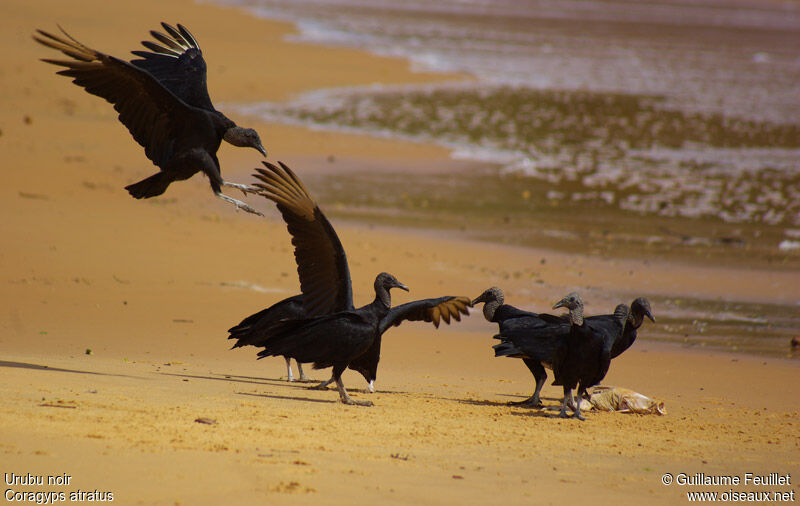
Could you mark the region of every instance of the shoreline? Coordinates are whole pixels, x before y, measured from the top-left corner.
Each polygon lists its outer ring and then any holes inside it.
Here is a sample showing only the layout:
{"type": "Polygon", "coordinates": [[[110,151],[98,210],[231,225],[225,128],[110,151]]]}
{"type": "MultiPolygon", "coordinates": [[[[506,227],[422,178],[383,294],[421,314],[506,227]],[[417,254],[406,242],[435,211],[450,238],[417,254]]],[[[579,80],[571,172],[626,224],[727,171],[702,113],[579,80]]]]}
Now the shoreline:
{"type": "MultiPolygon", "coordinates": [[[[547,212],[562,209],[568,213],[586,213],[596,219],[596,226],[587,228],[576,222],[556,226],[556,232],[563,232],[562,237],[527,236],[524,231],[515,229],[512,224],[525,222],[525,214],[516,202],[506,207],[501,203],[490,202],[494,207],[488,213],[512,223],[508,234],[522,236],[516,243],[533,244],[549,239],[561,251],[576,252],[580,243],[588,243],[587,251],[605,254],[614,249],[631,249],[631,256],[659,255],[675,257],[683,262],[712,264],[733,261],[745,268],[755,263],[762,267],[795,268],[799,258],[792,239],[798,232],[790,221],[795,209],[784,204],[797,200],[791,189],[780,194],[784,203],[761,209],[760,205],[776,196],[758,193],[770,182],[743,175],[739,171],[749,172],[751,166],[761,167],[767,172],[777,167],[780,172],[791,165],[791,155],[796,149],[776,149],[756,144],[751,146],[735,125],[728,133],[738,140],[726,147],[718,146],[710,139],[711,144],[700,148],[689,142],[690,146],[672,149],[667,146],[676,139],[665,138],[649,147],[636,147],[625,160],[603,161],[600,165],[632,165],[622,180],[603,183],[606,178],[615,179],[613,168],[608,175],[602,171],[586,173],[580,150],[571,153],[573,164],[566,161],[570,153],[554,155],[543,152],[529,159],[522,151],[504,151],[501,146],[461,145],[458,132],[436,136],[424,130],[417,133],[381,128],[382,112],[372,123],[358,124],[363,118],[350,116],[349,106],[343,106],[341,111],[349,120],[336,122],[314,121],[315,104],[325,109],[325,100],[312,98],[324,95],[343,100],[355,93],[380,96],[406,89],[469,90],[482,85],[481,80],[473,76],[471,82],[466,80],[407,84],[360,84],[344,87],[329,87],[299,94],[291,101],[246,103],[236,108],[241,112],[266,121],[278,121],[296,128],[305,126],[310,131],[327,131],[333,135],[349,135],[356,139],[363,139],[366,132],[383,140],[399,140],[404,143],[434,143],[451,159],[459,149],[494,153],[510,159],[503,161],[495,160],[500,170],[484,159],[469,162],[482,168],[476,172],[482,177],[491,172],[493,191],[506,191],[505,186],[524,185],[529,195],[543,204],[533,212],[543,213],[544,219],[528,220],[527,225],[535,227],[557,218],[557,213],[547,212]],[[643,181],[662,189],[656,193],[634,190],[643,181]],[[713,190],[727,181],[733,181],[731,190],[720,193],[713,190]],[[675,192],[681,178],[686,180],[686,191],[675,192]],[[547,167],[554,162],[566,175],[558,176],[559,171],[547,167]],[[673,169],[678,175],[671,178],[660,176],[673,169]],[[742,197],[755,190],[758,198],[742,197]],[[292,116],[298,112],[310,112],[311,116],[292,116]],[[777,224],[773,221],[778,215],[787,217],[777,224]],[[654,224],[653,229],[642,230],[643,224],[654,224]],[[557,184],[545,181],[561,176],[557,184]],[[685,170],[684,165],[696,166],[696,170],[685,170]],[[527,178],[528,173],[540,174],[536,177],[527,178]],[[308,105],[309,111],[303,111],[303,102],[308,105]],[[283,107],[295,112],[281,112],[283,107]]],[[[270,12],[299,26],[310,21],[311,25],[325,20],[315,20],[316,11],[278,5],[270,12]]],[[[572,92],[555,87],[555,96],[544,90],[532,91],[526,99],[559,105],[560,94],[572,92]]],[[[325,37],[316,38],[302,32],[315,28],[302,25],[299,36],[289,37],[295,43],[325,46],[325,37]]],[[[374,206],[364,211],[382,214],[382,223],[405,224],[413,223],[413,218],[389,217],[386,209],[374,206]]],[[[632,121],[638,123],[636,116],[606,117],[599,111],[587,113],[591,121],[593,113],[615,125],[632,121]]],[[[456,212],[465,203],[446,194],[440,210],[456,212]]],[[[673,119],[699,136],[705,129],[696,130],[695,117],[681,116],[673,119]]],[[[583,92],[576,92],[581,98],[573,106],[591,110],[594,101],[583,92]]],[[[622,144],[646,142],[646,134],[642,139],[630,137],[633,133],[622,129],[622,144]]],[[[638,104],[643,95],[632,93],[619,106],[630,106],[632,101],[638,104]]],[[[459,226],[454,215],[440,221],[451,228],[459,226]]],[[[791,173],[779,178],[789,189],[793,186],[791,173]]],[[[489,240],[505,242],[509,237],[490,233],[489,240]]],[[[333,47],[352,48],[347,42],[333,40],[333,47]]],[[[729,128],[713,122],[705,125],[708,130],[729,128]]],[[[517,200],[514,193],[504,196],[505,202],[517,200]]],[[[486,184],[484,180],[470,175],[478,186],[486,184]]],[[[505,104],[493,97],[493,105],[502,108],[505,104]]],[[[355,205],[358,201],[341,199],[344,205],[355,205]]],[[[478,223],[488,230],[495,228],[495,224],[478,223]]],[[[443,108],[442,113],[458,113],[457,109],[443,108]]],[[[245,11],[258,10],[253,6],[240,6],[245,11]]],[[[489,88],[507,86],[500,81],[489,88]]],[[[427,119],[411,116],[399,120],[427,119]]],[[[520,131],[521,125],[514,123],[514,131],[520,131]]],[[[426,216],[428,220],[436,221],[437,217],[426,216]]],[[[360,219],[357,212],[350,219],[360,219]]],[[[545,107],[544,116],[552,112],[545,107]]],[[[534,144],[535,151],[542,147],[534,144]]],[[[618,96],[616,92],[606,97],[618,96]]],[[[601,99],[603,94],[595,90],[601,99]]],[[[346,168],[346,174],[354,171],[346,168]]],[[[645,8],[641,15],[649,11],[645,8]]]]}

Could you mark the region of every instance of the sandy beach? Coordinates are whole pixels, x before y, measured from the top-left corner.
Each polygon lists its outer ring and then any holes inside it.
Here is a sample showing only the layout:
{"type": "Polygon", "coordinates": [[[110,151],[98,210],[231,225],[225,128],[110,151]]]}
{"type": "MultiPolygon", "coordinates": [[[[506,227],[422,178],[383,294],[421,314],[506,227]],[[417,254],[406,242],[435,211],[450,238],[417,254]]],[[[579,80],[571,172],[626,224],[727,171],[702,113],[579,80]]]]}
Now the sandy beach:
{"type": "MultiPolygon", "coordinates": [[[[340,86],[444,81],[460,77],[412,72],[406,62],[347,49],[284,42],[290,24],[253,18],[238,10],[189,1],[120,3],[9,0],[3,4],[0,37],[5,64],[0,71],[0,162],[6,182],[0,189],[0,307],[0,392],[0,451],[4,474],[44,476],[45,485],[6,485],[3,490],[18,492],[110,492],[119,504],[557,504],[566,500],[604,504],[685,504],[687,491],[759,491],[797,493],[800,473],[797,389],[798,361],[682,348],[641,340],[614,362],[603,384],[624,386],[665,402],[666,416],[589,412],[585,422],[556,419],[552,411],[506,406],[531,394],[534,382],[519,360],[493,358],[492,337],[497,330],[477,311],[460,323],[440,328],[409,322],[385,334],[375,394],[366,394],[363,378],[350,370],[342,377],[355,398],[373,400],[373,408],[342,406],[335,391],[309,391],[306,384],[286,383],[283,359],[256,360],[254,348],[231,350],[226,330],[243,318],[299,290],[287,229],[269,201],[251,196],[248,201],[267,215],[264,219],[238,212],[212,196],[203,176],[173,185],[161,198],[136,202],[122,188],[155,171],[107,103],[82,91],[38,59],[53,55],[30,39],[35,28],[55,30],[57,23],[87,45],[123,58],[161,21],[185,23],[198,39],[207,61],[210,94],[217,104],[287,99],[303,91],[340,86]],[[704,487],[661,484],[664,473],[695,475],[792,474],[790,485],[704,487]],[[47,486],[47,477],[67,474],[71,483],[47,486]]],[[[388,270],[412,289],[395,296],[395,303],[444,295],[476,296],[491,285],[502,286],[510,304],[542,312],[570,290],[584,292],[588,313],[605,313],[643,293],[675,298],[742,299],[765,304],[796,305],[800,273],[775,266],[703,265],[649,259],[625,260],[472,242],[446,235],[333,221],[349,257],[356,306],[372,300],[374,275],[388,270]]],[[[408,166],[412,174],[455,164],[442,147],[270,124],[230,113],[237,123],[258,129],[271,160],[284,160],[300,174],[324,174],[351,165],[378,170],[408,166]]],[[[260,160],[257,152],[224,145],[218,152],[226,178],[245,183],[260,160]]],[[[543,392],[546,406],[557,406],[561,391],[548,383],[543,392]]],[[[327,379],[329,370],[309,372],[315,380],[327,379]]],[[[658,328],[647,324],[639,336],[658,328]]]]}

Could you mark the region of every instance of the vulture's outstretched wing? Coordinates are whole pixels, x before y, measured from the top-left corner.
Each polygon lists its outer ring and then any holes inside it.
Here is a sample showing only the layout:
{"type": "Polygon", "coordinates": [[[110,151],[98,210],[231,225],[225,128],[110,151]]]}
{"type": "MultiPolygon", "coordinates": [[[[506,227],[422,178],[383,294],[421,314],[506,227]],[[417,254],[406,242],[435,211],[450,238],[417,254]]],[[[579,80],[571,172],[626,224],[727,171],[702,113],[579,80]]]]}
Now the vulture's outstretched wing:
{"type": "Polygon", "coordinates": [[[275,202],[282,215],[292,239],[305,310],[307,317],[311,317],[353,309],[352,286],[345,252],[335,231],[297,176],[285,165],[279,162],[280,167],[267,162],[262,162],[268,170],[256,169],[258,173],[253,175],[261,182],[254,185],[262,190],[262,195],[275,202]]]}
{"type": "Polygon", "coordinates": [[[89,48],[73,38],[62,29],[66,39],[38,29],[34,38],[37,42],[61,52],[73,59],[66,60],[43,59],[43,61],[67,68],[56,73],[73,78],[73,83],[84,88],[88,93],[98,96],[111,103],[119,114],[119,119],[128,129],[136,141],[145,148],[145,154],[154,164],[161,166],[169,160],[173,152],[176,133],[190,128],[194,117],[193,110],[163,86],[150,74],[124,61],[89,48]]]}
{"type": "Polygon", "coordinates": [[[461,315],[469,315],[467,307],[471,307],[471,299],[467,297],[446,296],[438,298],[426,299],[403,304],[392,308],[386,316],[380,321],[379,333],[383,333],[392,325],[397,326],[406,320],[432,322],[437,329],[441,320],[448,324],[453,319],[460,322],[461,315]]]}
{"type": "Polygon", "coordinates": [[[149,31],[156,42],[142,40],[141,44],[150,51],[136,50],[131,53],[142,58],[131,60],[132,64],[150,73],[163,85],[174,94],[188,104],[193,106],[211,111],[215,111],[207,90],[207,66],[199,46],[192,34],[182,24],[177,24],[177,28],[162,21],[161,25],[167,34],[155,31],[149,31]]]}

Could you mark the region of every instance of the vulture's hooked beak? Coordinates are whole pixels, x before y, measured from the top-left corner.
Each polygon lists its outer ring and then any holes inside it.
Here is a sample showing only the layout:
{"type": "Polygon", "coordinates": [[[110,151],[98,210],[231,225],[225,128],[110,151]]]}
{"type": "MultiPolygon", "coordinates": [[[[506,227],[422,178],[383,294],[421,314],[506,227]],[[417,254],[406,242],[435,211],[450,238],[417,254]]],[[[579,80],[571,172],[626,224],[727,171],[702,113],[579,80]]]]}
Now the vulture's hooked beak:
{"type": "Polygon", "coordinates": [[[656,321],[654,317],[649,310],[645,312],[645,316],[647,316],[651,321],[651,322],[655,323],[656,321]]]}
{"type": "Polygon", "coordinates": [[[263,146],[263,145],[259,143],[255,148],[257,150],[266,158],[267,156],[267,152],[263,146]]]}
{"type": "Polygon", "coordinates": [[[566,307],[566,303],[565,299],[563,299],[558,302],[551,308],[554,310],[558,308],[565,307],[566,307]]]}
{"type": "Polygon", "coordinates": [[[485,292],[473,300],[472,301],[471,303],[472,305],[473,306],[481,302],[485,302],[486,300],[485,298],[486,294],[485,292]]]}
{"type": "Polygon", "coordinates": [[[394,286],[395,287],[401,289],[408,292],[410,291],[408,287],[402,283],[401,284],[398,280],[394,286]]]}

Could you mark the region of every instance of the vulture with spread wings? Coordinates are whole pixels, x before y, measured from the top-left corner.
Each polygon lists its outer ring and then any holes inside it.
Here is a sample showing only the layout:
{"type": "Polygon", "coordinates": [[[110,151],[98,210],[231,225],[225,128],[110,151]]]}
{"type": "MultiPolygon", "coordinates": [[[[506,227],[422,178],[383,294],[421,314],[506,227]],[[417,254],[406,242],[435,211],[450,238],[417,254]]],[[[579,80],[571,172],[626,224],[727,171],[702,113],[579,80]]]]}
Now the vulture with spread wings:
{"type": "Polygon", "coordinates": [[[281,356],[294,358],[300,363],[313,363],[315,369],[333,367],[332,379],[319,386],[324,387],[336,381],[341,401],[346,404],[373,405],[368,401],[356,401],[350,398],[341,380],[341,375],[348,366],[362,373],[371,386],[377,373],[382,333],[406,320],[432,322],[437,328],[440,322],[460,321],[461,315],[467,315],[470,298],[449,296],[421,300],[391,307],[391,288],[409,289],[390,274],[380,273],[374,281],[375,300],[357,310],[353,304],[351,280],[345,252],[335,231],[297,176],[285,165],[276,166],[264,161],[265,169],[258,169],[256,177],[263,196],[275,202],[291,235],[301,288],[302,315],[285,318],[272,317],[267,309],[262,325],[249,324],[252,332],[241,330],[241,324],[231,330],[230,338],[235,338],[240,343],[264,347],[258,357],[281,356]]]}
{"type": "Polygon", "coordinates": [[[133,51],[142,58],[128,62],[92,49],[79,42],[64,31],[62,37],[38,29],[34,40],[66,55],[70,59],[43,59],[43,61],[66,68],[56,73],[72,78],[75,84],[111,103],[118,114],[118,119],[145,150],[145,154],[161,171],[125,188],[136,199],[155,197],[162,194],[172,182],[187,179],[201,171],[208,177],[213,191],[216,196],[250,213],[260,214],[249,206],[222,193],[221,186],[229,186],[248,193],[254,190],[249,186],[227,182],[222,178],[217,153],[222,140],[241,147],[252,147],[267,156],[257,132],[252,129],[240,127],[213,107],[206,86],[206,64],[196,40],[186,28],[179,24],[175,27],[162,22],[166,34],[154,31],[149,32],[159,44],[149,41],[141,42],[149,51],[133,51]]]}

